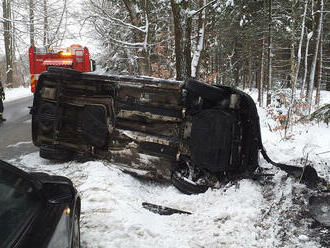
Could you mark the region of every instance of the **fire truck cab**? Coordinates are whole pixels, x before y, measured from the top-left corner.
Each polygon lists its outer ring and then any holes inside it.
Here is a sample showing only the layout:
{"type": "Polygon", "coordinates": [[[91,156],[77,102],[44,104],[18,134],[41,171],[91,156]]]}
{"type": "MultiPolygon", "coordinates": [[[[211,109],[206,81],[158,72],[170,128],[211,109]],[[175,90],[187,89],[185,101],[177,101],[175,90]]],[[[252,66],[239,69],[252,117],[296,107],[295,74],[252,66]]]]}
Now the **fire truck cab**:
{"type": "Polygon", "coordinates": [[[83,47],[79,45],[74,44],[67,48],[51,48],[47,49],[43,48],[37,48],[34,46],[29,47],[29,59],[31,79],[31,91],[34,92],[36,87],[37,81],[40,74],[48,69],[49,66],[55,66],[74,69],[83,72],[90,72],[95,70],[95,61],[90,59],[89,51],[87,47],[83,47]]]}

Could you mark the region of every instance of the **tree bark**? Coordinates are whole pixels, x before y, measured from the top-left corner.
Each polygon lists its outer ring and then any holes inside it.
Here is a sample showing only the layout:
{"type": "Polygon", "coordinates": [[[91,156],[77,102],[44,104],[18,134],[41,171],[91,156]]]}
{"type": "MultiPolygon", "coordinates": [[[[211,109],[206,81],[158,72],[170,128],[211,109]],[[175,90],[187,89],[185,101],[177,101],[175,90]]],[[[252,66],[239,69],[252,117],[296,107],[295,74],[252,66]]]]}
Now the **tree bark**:
{"type": "Polygon", "coordinates": [[[271,104],[271,98],[272,80],[272,38],[271,34],[272,18],[272,0],[269,0],[269,15],[268,36],[269,34],[268,41],[268,74],[267,93],[267,102],[266,104],[267,106],[271,104]]]}
{"type": "Polygon", "coordinates": [[[306,94],[304,94],[307,77],[308,69],[308,59],[309,43],[312,35],[311,34],[311,33],[306,32],[306,38],[307,36],[306,43],[305,54],[305,58],[304,75],[302,84],[301,93],[301,97],[307,96],[307,92],[306,90],[306,94]]]}
{"type": "Polygon", "coordinates": [[[30,26],[29,24],[30,28],[30,46],[35,46],[34,31],[34,0],[29,0],[29,14],[30,26]]]}
{"type": "Polygon", "coordinates": [[[249,51],[248,67],[248,85],[250,90],[252,90],[252,53],[251,49],[252,49],[250,46],[249,51]]]}
{"type": "Polygon", "coordinates": [[[319,41],[319,51],[317,65],[317,77],[315,86],[316,90],[315,99],[315,105],[318,105],[320,101],[320,90],[322,79],[322,65],[323,61],[322,56],[323,51],[322,46],[322,29],[321,31],[321,39],[319,41]]]}
{"type": "Polygon", "coordinates": [[[182,17],[180,12],[181,10],[180,4],[175,1],[176,0],[171,0],[171,5],[173,18],[174,26],[175,47],[176,67],[176,79],[179,80],[183,80],[184,78],[184,69],[183,71],[184,65],[183,42],[183,38],[182,21],[182,17]]]}
{"type": "MultiPolygon", "coordinates": [[[[305,22],[307,10],[308,0],[305,0],[304,11],[302,23],[301,28],[301,34],[300,38],[298,51],[297,54],[297,64],[296,71],[294,79],[296,85],[297,80],[298,82],[299,69],[300,71],[301,57],[302,57],[301,55],[302,45],[304,36],[305,26],[305,22]]],[[[294,91],[292,91],[292,101],[294,96],[294,91]]],[[[303,92],[303,88],[302,87],[301,92],[303,92]]],[[[306,48],[307,50],[307,47],[306,48]]],[[[308,56],[308,53],[307,54],[308,56]]]]}
{"type": "MultiPolygon", "coordinates": [[[[197,75],[198,69],[200,64],[200,60],[202,51],[204,49],[205,29],[206,11],[205,9],[199,14],[198,23],[198,34],[196,40],[196,48],[193,56],[191,68],[191,77],[195,78],[197,75]]],[[[199,0],[199,6],[201,7],[206,5],[206,0],[199,0]]],[[[212,56],[211,62],[212,60],[211,70],[211,74],[215,73],[214,72],[213,68],[214,68],[213,64],[214,60],[212,56]]]]}
{"type": "Polygon", "coordinates": [[[264,53],[265,41],[265,37],[263,36],[262,40],[262,44],[260,64],[260,78],[258,90],[258,94],[259,106],[262,107],[263,107],[263,100],[264,102],[263,93],[264,82],[263,84],[264,76],[264,53]]]}
{"type": "MultiPolygon", "coordinates": [[[[192,70],[191,69],[192,65],[191,48],[191,41],[192,23],[192,18],[191,18],[188,16],[186,16],[185,19],[185,30],[184,47],[185,73],[185,78],[187,78],[191,77],[192,70]]],[[[185,9],[187,9],[186,7],[185,9]]]]}
{"type": "MultiPolygon", "coordinates": [[[[291,19],[293,19],[291,22],[290,28],[291,30],[291,38],[290,57],[290,69],[291,97],[291,104],[293,104],[295,94],[296,86],[296,82],[297,64],[295,50],[296,43],[296,39],[295,35],[296,31],[296,27],[294,18],[291,19]]],[[[291,9],[293,17],[294,17],[294,14],[296,10],[296,1],[292,1],[291,5],[291,9]]],[[[288,116],[289,118],[289,113],[288,116]]]]}
{"type": "Polygon", "coordinates": [[[3,20],[4,30],[4,41],[5,45],[6,63],[6,82],[7,86],[13,86],[13,44],[12,35],[11,30],[12,32],[11,15],[11,0],[3,0],[3,14],[4,22],[3,20]]]}
{"type": "Polygon", "coordinates": [[[310,78],[308,96],[308,102],[310,106],[309,109],[309,113],[311,112],[312,100],[312,98],[315,80],[315,73],[318,55],[319,53],[319,45],[321,37],[322,24],[323,12],[323,0],[318,0],[319,8],[320,12],[317,14],[319,15],[317,29],[317,33],[315,49],[313,59],[311,66],[310,78]]]}
{"type": "Polygon", "coordinates": [[[43,3],[44,19],[44,28],[43,32],[44,30],[43,37],[43,45],[48,51],[49,47],[49,32],[48,15],[48,11],[47,0],[44,0],[43,3]]]}

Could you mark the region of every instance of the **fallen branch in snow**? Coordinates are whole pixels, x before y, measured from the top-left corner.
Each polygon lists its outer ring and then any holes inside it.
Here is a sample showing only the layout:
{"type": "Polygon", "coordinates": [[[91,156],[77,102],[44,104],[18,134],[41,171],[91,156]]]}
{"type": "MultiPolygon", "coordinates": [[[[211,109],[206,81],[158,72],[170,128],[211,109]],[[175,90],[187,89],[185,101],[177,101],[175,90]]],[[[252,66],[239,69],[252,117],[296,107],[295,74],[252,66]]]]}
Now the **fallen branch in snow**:
{"type": "Polygon", "coordinates": [[[325,153],[330,153],[330,151],[324,151],[326,152],[317,153],[316,155],[327,154],[325,153]]]}
{"type": "Polygon", "coordinates": [[[192,213],[181,210],[176,209],[163,206],[150,203],[144,202],[142,204],[143,208],[144,208],[154,213],[162,215],[170,215],[178,213],[179,214],[192,214],[192,213]]]}

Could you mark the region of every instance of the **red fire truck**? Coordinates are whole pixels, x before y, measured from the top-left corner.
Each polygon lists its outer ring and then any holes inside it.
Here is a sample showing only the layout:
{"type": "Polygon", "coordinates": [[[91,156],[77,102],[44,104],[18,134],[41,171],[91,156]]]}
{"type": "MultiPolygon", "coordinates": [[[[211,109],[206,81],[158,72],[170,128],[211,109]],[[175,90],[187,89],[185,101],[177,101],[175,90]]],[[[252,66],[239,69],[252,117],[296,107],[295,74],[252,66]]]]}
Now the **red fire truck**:
{"type": "Polygon", "coordinates": [[[31,79],[31,91],[34,93],[37,82],[39,76],[42,72],[46,71],[49,66],[55,66],[69,68],[85,72],[95,71],[95,61],[90,59],[89,52],[87,48],[80,45],[72,45],[67,48],[51,48],[47,50],[44,48],[37,48],[34,46],[29,47],[29,59],[31,79]]]}

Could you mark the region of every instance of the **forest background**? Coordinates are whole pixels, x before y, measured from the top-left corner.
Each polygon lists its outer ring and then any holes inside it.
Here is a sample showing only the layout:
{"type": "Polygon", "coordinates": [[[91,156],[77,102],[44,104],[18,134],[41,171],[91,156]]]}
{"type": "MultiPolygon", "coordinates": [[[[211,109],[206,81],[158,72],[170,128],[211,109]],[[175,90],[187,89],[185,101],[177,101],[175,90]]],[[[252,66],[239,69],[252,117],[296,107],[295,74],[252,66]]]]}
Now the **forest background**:
{"type": "MultiPolygon", "coordinates": [[[[280,110],[270,112],[279,123],[277,128],[286,130],[289,124],[299,120],[319,107],[320,90],[330,90],[330,2],[322,0],[159,0],[87,0],[83,1],[51,0],[2,0],[2,42],[0,70],[2,79],[7,87],[15,87],[29,84],[28,48],[32,45],[46,48],[63,46],[66,41],[84,37],[87,42],[83,45],[89,47],[97,62],[107,73],[151,76],[181,80],[192,77],[208,83],[225,85],[258,91],[258,102],[260,106],[277,106],[280,110]],[[91,50],[96,43],[99,47],[98,52],[91,50]],[[284,111],[280,106],[286,106],[284,111]]],[[[321,109],[322,119],[328,122],[330,114],[330,104],[321,109]]]]}

